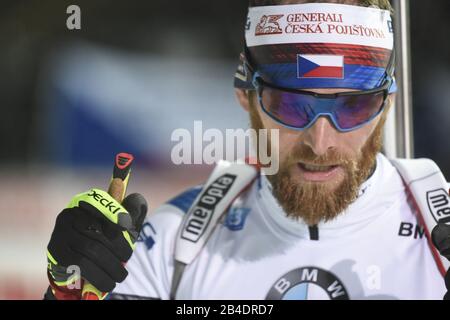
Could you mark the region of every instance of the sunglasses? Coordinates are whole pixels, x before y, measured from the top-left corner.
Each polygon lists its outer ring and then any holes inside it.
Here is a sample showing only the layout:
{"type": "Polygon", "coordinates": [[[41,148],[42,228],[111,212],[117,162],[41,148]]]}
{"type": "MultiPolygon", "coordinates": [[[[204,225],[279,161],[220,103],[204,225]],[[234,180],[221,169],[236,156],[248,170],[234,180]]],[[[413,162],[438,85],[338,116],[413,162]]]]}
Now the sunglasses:
{"type": "Polygon", "coordinates": [[[260,106],[265,113],[276,122],[291,129],[298,130],[304,130],[310,128],[320,116],[327,116],[331,121],[336,129],[341,132],[347,132],[355,130],[365,125],[378,116],[384,110],[391,85],[393,80],[389,77],[382,86],[371,90],[363,91],[346,92],[331,94],[321,94],[303,90],[282,88],[266,82],[256,73],[254,73],[253,84],[256,90],[260,106]]]}

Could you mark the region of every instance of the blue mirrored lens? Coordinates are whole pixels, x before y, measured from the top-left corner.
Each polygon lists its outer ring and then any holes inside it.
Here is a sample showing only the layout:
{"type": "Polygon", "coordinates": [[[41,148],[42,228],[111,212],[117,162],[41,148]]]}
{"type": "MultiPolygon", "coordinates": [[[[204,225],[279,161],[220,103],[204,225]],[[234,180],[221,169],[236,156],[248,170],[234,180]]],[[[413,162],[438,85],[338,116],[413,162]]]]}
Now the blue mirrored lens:
{"type": "Polygon", "coordinates": [[[338,129],[348,130],[359,126],[372,119],[380,110],[383,104],[385,96],[383,90],[377,93],[356,95],[340,96],[334,99],[320,98],[306,94],[289,92],[265,86],[259,92],[260,103],[265,112],[274,119],[282,124],[292,127],[301,129],[309,126],[319,114],[328,115],[332,118],[338,129]]]}

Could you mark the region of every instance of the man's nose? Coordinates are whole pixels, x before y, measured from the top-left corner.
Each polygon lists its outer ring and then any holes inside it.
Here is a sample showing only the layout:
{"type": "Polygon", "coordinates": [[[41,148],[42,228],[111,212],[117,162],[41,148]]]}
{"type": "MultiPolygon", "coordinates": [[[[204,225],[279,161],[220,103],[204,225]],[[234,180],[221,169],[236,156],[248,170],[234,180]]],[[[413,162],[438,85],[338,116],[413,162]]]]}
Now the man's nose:
{"type": "Polygon", "coordinates": [[[317,119],[313,126],[309,128],[304,131],[304,143],[310,147],[317,156],[321,156],[326,154],[330,149],[334,149],[336,147],[337,137],[338,131],[334,127],[330,120],[326,117],[322,116],[317,119]]]}

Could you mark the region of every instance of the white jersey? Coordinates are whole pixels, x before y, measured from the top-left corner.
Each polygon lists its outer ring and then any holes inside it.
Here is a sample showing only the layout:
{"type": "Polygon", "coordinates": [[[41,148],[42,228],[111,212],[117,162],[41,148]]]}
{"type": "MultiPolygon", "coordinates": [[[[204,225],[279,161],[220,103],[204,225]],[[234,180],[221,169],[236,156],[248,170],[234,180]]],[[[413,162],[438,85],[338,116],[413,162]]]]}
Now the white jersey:
{"type": "MultiPolygon", "coordinates": [[[[186,267],[176,294],[176,299],[381,299],[442,299],[446,291],[443,277],[434,259],[422,227],[418,225],[417,219],[408,203],[404,185],[398,172],[384,156],[379,153],[376,168],[373,174],[361,187],[358,199],[344,212],[335,219],[311,228],[303,223],[287,217],[271,193],[271,187],[265,176],[260,176],[253,184],[249,192],[232,205],[196,259],[186,267]]],[[[176,236],[184,215],[202,188],[198,187],[187,191],[160,208],[146,221],[135,251],[127,266],[129,274],[125,281],[117,286],[112,294],[112,298],[148,298],[169,299],[174,265],[174,251],[176,236]]]]}

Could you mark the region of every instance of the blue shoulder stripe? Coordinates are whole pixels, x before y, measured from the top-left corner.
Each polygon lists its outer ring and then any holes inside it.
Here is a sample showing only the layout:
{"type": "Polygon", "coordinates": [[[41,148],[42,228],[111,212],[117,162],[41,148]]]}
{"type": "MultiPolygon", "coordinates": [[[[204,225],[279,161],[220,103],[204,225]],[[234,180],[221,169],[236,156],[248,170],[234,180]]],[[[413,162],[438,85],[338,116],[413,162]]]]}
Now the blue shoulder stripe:
{"type": "Polygon", "coordinates": [[[187,213],[187,212],[198,195],[202,190],[203,186],[196,186],[198,187],[191,188],[168,201],[167,203],[176,207],[180,209],[185,213],[187,213]]]}

